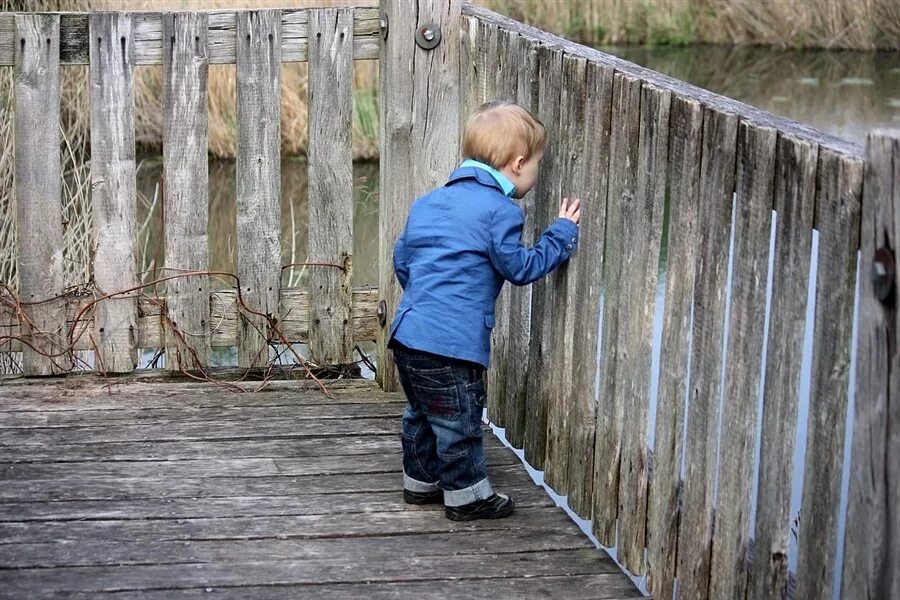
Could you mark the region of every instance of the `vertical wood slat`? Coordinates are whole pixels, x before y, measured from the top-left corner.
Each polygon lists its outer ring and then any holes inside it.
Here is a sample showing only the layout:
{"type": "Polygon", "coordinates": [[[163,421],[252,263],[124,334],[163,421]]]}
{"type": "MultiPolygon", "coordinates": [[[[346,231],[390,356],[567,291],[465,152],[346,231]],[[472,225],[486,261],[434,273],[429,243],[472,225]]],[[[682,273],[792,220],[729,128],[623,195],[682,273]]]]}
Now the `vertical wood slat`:
{"type": "Polygon", "coordinates": [[[677,570],[679,597],[702,600],[708,596],[713,510],[713,489],[715,473],[723,339],[726,283],[734,186],[736,142],[738,117],[706,107],[704,115],[703,151],[701,160],[700,203],[701,217],[698,228],[698,245],[694,292],[691,361],[691,378],[685,444],[684,492],[678,540],[677,570]]]}
{"type": "Polygon", "coordinates": [[[817,145],[779,133],[776,149],[776,170],[774,194],[776,215],[776,227],[769,328],[768,337],[759,458],[758,498],[749,597],[758,599],[784,596],[786,592],[787,579],[792,461],[796,432],[800,375],[814,209],[817,145]]]}
{"type": "Polygon", "coordinates": [[[342,269],[320,266],[311,267],[309,281],[310,299],[309,354],[313,363],[329,365],[351,363],[354,346],[351,327],[352,317],[353,185],[351,140],[353,107],[353,9],[316,9],[310,11],[309,68],[309,261],[342,265],[342,269]]]}
{"type": "Polygon", "coordinates": [[[621,330],[627,334],[617,346],[617,352],[623,353],[623,367],[619,382],[625,415],[621,447],[619,495],[618,558],[633,574],[644,574],[644,553],[646,534],[647,482],[647,435],[651,372],[653,326],[663,217],[666,189],[666,172],[671,94],[646,83],[641,90],[641,101],[637,187],[634,201],[623,206],[629,241],[625,245],[623,279],[627,292],[621,296],[627,326],[621,330]]]}
{"type": "Polygon", "coordinates": [[[392,252],[397,238],[404,225],[411,204],[416,197],[445,182],[459,158],[460,104],[460,22],[461,4],[459,0],[437,3],[424,0],[416,0],[408,6],[382,0],[381,6],[390,26],[388,38],[381,44],[379,114],[380,131],[379,244],[379,295],[384,304],[386,319],[378,334],[378,381],[384,391],[394,391],[400,388],[392,355],[385,350],[393,318],[400,296],[400,287],[392,268],[392,252]],[[434,23],[441,27],[442,37],[440,44],[432,50],[422,50],[413,41],[417,26],[434,23]]]}
{"type": "MultiPolygon", "coordinates": [[[[568,494],[569,432],[573,415],[574,349],[574,332],[576,324],[585,325],[576,302],[576,289],[580,274],[578,266],[581,253],[578,249],[560,268],[551,294],[554,305],[551,327],[553,365],[546,374],[550,381],[551,400],[549,408],[545,476],[545,482],[561,495],[568,494]]],[[[568,197],[570,202],[583,196],[586,169],[584,152],[586,88],[586,62],[583,58],[563,56],[560,102],[560,146],[551,150],[554,160],[560,163],[561,196],[568,197]]]]}
{"type": "MultiPolygon", "coordinates": [[[[207,14],[198,12],[168,13],[163,16],[163,64],[164,122],[163,135],[164,171],[164,239],[166,275],[176,275],[185,271],[203,271],[208,269],[208,98],[207,81],[208,75],[207,14]]],[[[171,370],[203,368],[209,364],[210,350],[209,286],[207,275],[174,278],[166,283],[166,310],[171,323],[165,323],[166,368],[171,370]],[[173,327],[185,335],[181,340],[177,337],[173,327]]]]}
{"type": "MultiPolygon", "coordinates": [[[[528,404],[527,385],[529,351],[531,336],[531,309],[532,285],[511,287],[509,309],[510,336],[508,341],[507,354],[514,359],[507,367],[507,397],[506,402],[507,414],[505,434],[509,443],[518,448],[524,447],[526,424],[526,413],[528,404]]],[[[507,49],[510,64],[517,64],[516,102],[533,113],[537,112],[538,95],[539,65],[536,46],[515,35],[507,49]]],[[[532,190],[519,201],[525,215],[526,224],[522,233],[522,243],[530,247],[534,242],[535,236],[533,224],[536,218],[536,190],[532,190]]]]}
{"type": "Polygon", "coordinates": [[[819,233],[815,317],[809,414],[801,510],[802,518],[798,551],[797,598],[831,598],[837,550],[837,536],[850,366],[850,355],[859,235],[863,163],[823,149],[819,154],[815,223],[819,233]]]}
{"type": "Polygon", "coordinates": [[[268,363],[268,344],[272,335],[267,319],[278,315],[281,283],[281,209],[280,205],[281,183],[280,162],[281,10],[239,11],[236,16],[237,34],[237,109],[238,131],[236,168],[237,186],[237,256],[240,297],[246,306],[239,308],[240,314],[238,330],[238,364],[242,367],[259,367],[268,363]]]}
{"type": "MultiPolygon", "coordinates": [[[[495,305],[495,326],[491,333],[491,359],[487,377],[487,404],[489,420],[498,426],[506,427],[507,376],[509,361],[514,358],[508,354],[509,328],[509,304],[512,285],[506,281],[502,287],[495,305]]],[[[489,35],[496,40],[488,45],[494,49],[491,61],[491,69],[487,70],[486,97],[488,101],[515,101],[516,93],[516,76],[515,63],[508,63],[507,48],[513,35],[508,31],[492,26],[488,29],[489,35]]]]}
{"type": "Polygon", "coordinates": [[[900,314],[897,303],[900,296],[900,268],[883,275],[883,285],[892,287],[891,295],[881,301],[876,295],[873,279],[876,251],[887,248],[897,263],[900,241],[900,130],[874,130],[868,135],[864,176],[861,226],[860,293],[855,408],[842,583],[842,598],[900,598],[900,504],[900,403],[897,399],[900,387],[900,314]]]}
{"type": "Polygon", "coordinates": [[[20,322],[23,338],[29,343],[23,345],[23,370],[25,375],[49,375],[58,373],[71,367],[71,359],[65,356],[66,334],[65,300],[60,297],[64,290],[63,246],[59,117],[60,112],[59,51],[59,15],[15,15],[15,64],[14,77],[15,99],[15,194],[16,198],[18,294],[30,323],[20,322]]]}
{"type": "Polygon", "coordinates": [[[623,73],[616,73],[614,77],[610,160],[607,209],[604,309],[600,362],[601,374],[600,381],[601,389],[598,407],[594,464],[595,471],[593,525],[594,533],[602,544],[609,546],[615,545],[622,426],[624,418],[624,399],[619,386],[619,377],[627,366],[619,363],[621,358],[618,347],[624,333],[619,330],[626,306],[624,272],[625,258],[631,225],[627,220],[630,211],[627,206],[634,203],[637,190],[640,123],[641,80],[623,73]]]}
{"type": "Polygon", "coordinates": [[[732,262],[732,289],[726,362],[718,479],[718,493],[712,552],[709,597],[714,598],[743,598],[746,590],[748,571],[749,521],[757,424],[757,413],[764,334],[767,272],[775,162],[776,129],[741,122],[739,127],[734,228],[734,254],[732,262]]]}
{"type": "Polygon", "coordinates": [[[667,244],[666,287],[663,315],[662,339],[654,453],[650,476],[647,535],[649,580],[649,588],[654,597],[671,599],[674,585],[677,541],[680,515],[680,490],[685,400],[688,382],[692,294],[696,264],[698,226],[702,217],[699,200],[703,119],[703,111],[699,102],[675,96],[671,102],[669,144],[670,180],[669,219],[667,244]]]}
{"type": "MultiPolygon", "coordinates": [[[[134,111],[134,42],[131,15],[127,13],[94,13],[89,16],[91,99],[91,194],[95,234],[94,281],[99,295],[130,289],[138,284],[136,269],[136,181],[134,111]]],[[[99,371],[109,373],[132,372],[137,364],[137,300],[133,293],[127,296],[108,299],[97,304],[94,311],[95,329],[98,333],[96,364],[99,371]]]]}
{"type": "Polygon", "coordinates": [[[568,502],[571,509],[583,518],[590,518],[593,487],[593,466],[596,420],[596,376],[599,368],[598,353],[601,290],[610,150],[611,105],[614,73],[612,68],[589,62],[586,66],[586,88],[584,115],[581,180],[572,179],[573,190],[579,194],[584,207],[579,225],[579,250],[571,260],[577,265],[578,272],[574,303],[578,323],[574,328],[572,363],[572,410],[569,429],[568,484],[568,502]]]}
{"type": "Polygon", "coordinates": [[[10,44],[13,51],[15,104],[13,130],[15,145],[15,195],[16,201],[18,298],[24,303],[21,308],[26,318],[18,321],[22,338],[23,370],[25,375],[46,375],[59,373],[72,365],[66,351],[65,299],[57,298],[64,291],[62,215],[60,196],[59,124],[59,61],[60,27],[58,15],[14,15],[10,44]]]}
{"type": "MultiPolygon", "coordinates": [[[[553,366],[551,353],[553,312],[552,292],[558,275],[557,271],[532,284],[531,325],[531,337],[528,357],[525,458],[534,468],[541,470],[545,467],[548,415],[552,394],[549,373],[553,366]]],[[[559,95],[562,76],[562,50],[541,45],[538,49],[539,74],[538,109],[537,117],[546,127],[546,147],[555,148],[561,138],[559,127],[560,112],[559,95]]],[[[534,239],[538,239],[541,232],[557,217],[560,198],[560,174],[558,161],[545,160],[541,162],[535,200],[534,239]]]]}

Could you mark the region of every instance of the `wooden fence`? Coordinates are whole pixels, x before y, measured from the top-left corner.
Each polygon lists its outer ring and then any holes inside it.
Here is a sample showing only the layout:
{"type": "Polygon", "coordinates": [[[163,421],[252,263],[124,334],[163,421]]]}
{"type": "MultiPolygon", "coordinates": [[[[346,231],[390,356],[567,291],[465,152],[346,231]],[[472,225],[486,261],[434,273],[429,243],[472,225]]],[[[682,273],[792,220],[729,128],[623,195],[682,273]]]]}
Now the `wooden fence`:
{"type": "Polygon", "coordinates": [[[859,351],[848,518],[842,582],[842,597],[898,597],[900,582],[900,487],[897,330],[896,275],[879,266],[896,288],[883,302],[875,298],[871,276],[876,247],[896,249],[900,210],[900,135],[874,132],[866,158],[861,147],[466,4],[461,16],[461,115],[466,115],[487,99],[513,100],[533,110],[547,127],[549,146],[537,188],[524,199],[529,243],[555,218],[561,196],[581,197],[584,207],[578,253],[564,267],[531,287],[505,287],[498,303],[489,384],[489,416],[579,515],[591,519],[599,542],[617,548],[619,560],[634,574],[649,573],[649,589],[656,598],[671,598],[676,579],[679,598],[783,598],[788,586],[790,503],[813,234],[818,233],[811,377],[795,598],[830,598],[835,576],[857,264],[860,255],[859,351]],[[649,431],[651,364],[660,254],[667,247],[655,432],[649,431]],[[770,286],[767,281],[774,218],[774,255],[770,286]],[[757,484],[755,521],[750,522],[754,476],[757,484]],[[754,472],[757,438],[759,470],[754,472]]]}
{"type": "Polygon", "coordinates": [[[376,339],[376,290],[352,290],[352,162],[351,147],[353,59],[376,59],[379,49],[379,21],[377,8],[183,12],[0,14],[0,64],[14,67],[15,99],[15,178],[19,287],[15,300],[7,297],[0,316],[5,351],[21,351],[26,375],[55,374],[70,367],[72,350],[94,350],[97,370],[111,374],[135,370],[138,348],[165,347],[168,369],[197,369],[209,365],[211,346],[237,346],[240,367],[258,367],[269,362],[269,343],[309,341],[310,359],[322,365],[351,363],[354,341],[376,339]],[[91,189],[95,243],[92,287],[85,296],[63,290],[63,217],[60,207],[59,65],[89,64],[91,91],[91,189]],[[164,232],[166,289],[164,299],[141,295],[138,291],[134,122],[134,66],[161,64],[164,84],[164,232]],[[210,63],[237,64],[237,274],[218,274],[230,278],[235,289],[209,293],[208,260],[207,72],[210,63]],[[309,289],[281,289],[280,108],[282,62],[309,61],[309,247],[309,289]]]}

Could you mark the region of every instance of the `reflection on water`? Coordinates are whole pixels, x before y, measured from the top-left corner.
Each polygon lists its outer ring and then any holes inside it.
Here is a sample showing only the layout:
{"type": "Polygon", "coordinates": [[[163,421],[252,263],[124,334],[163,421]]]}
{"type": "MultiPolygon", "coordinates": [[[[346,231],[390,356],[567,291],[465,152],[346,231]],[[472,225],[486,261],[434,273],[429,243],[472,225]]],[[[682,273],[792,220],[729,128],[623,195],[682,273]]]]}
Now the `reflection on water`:
{"type": "Polygon", "coordinates": [[[605,47],[601,50],[671,76],[785,117],[806,123],[831,134],[862,144],[868,131],[876,127],[900,127],[900,53],[814,50],[800,51],[782,51],[769,48],[714,46],[678,47],[605,47]]]}
{"type": "MultiPolygon", "coordinates": [[[[378,229],[378,162],[361,162],[354,164],[353,214],[346,217],[353,219],[353,286],[377,285],[378,229]]],[[[211,161],[209,168],[209,270],[236,273],[236,182],[234,161],[211,161]]],[[[306,262],[308,249],[308,185],[306,160],[286,158],[282,160],[281,231],[282,265],[306,262]]],[[[153,268],[164,264],[164,248],[162,230],[162,206],[161,193],[162,161],[160,157],[142,160],[136,177],[139,197],[137,218],[141,231],[139,238],[139,264],[146,280],[152,279],[153,268]]],[[[286,287],[302,287],[306,285],[306,268],[298,267],[284,270],[282,285],[286,287]]],[[[211,284],[213,288],[234,287],[234,280],[216,279],[211,284]]]]}

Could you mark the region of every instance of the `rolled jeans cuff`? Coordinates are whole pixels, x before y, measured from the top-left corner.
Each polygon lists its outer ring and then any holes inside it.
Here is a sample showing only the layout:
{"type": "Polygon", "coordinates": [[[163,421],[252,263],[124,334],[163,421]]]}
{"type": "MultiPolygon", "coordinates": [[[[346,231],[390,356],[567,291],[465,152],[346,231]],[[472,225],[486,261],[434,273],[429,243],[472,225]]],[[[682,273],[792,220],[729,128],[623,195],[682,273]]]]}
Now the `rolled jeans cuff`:
{"type": "Polygon", "coordinates": [[[439,488],[438,482],[428,483],[419,481],[410,477],[403,471],[403,484],[404,488],[410,491],[424,493],[437,491],[439,488]]]}
{"type": "Polygon", "coordinates": [[[462,506],[474,502],[486,499],[492,496],[494,492],[488,478],[485,478],[473,485],[459,490],[444,490],[444,505],[450,507],[462,506]]]}

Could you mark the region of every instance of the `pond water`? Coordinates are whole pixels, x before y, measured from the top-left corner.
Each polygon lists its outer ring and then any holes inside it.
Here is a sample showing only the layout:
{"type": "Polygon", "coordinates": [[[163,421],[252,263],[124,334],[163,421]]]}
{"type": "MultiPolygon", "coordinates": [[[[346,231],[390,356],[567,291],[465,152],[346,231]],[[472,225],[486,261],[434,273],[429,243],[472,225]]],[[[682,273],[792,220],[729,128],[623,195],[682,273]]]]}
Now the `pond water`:
{"type": "MultiPolygon", "coordinates": [[[[868,131],[876,127],[900,127],[900,53],[817,51],[779,51],[770,49],[714,47],[661,48],[626,47],[603,50],[662,72],[862,144],[868,131]]],[[[378,163],[359,163],[354,166],[354,286],[377,285],[378,229],[378,163]]],[[[218,161],[210,165],[210,269],[234,271],[235,187],[234,162],[218,161]]],[[[304,261],[306,257],[307,178],[305,161],[286,159],[282,166],[282,264],[304,261]]],[[[141,206],[143,269],[163,261],[158,195],[161,166],[158,160],[142,162],[138,178],[141,206]]],[[[792,520],[799,512],[808,411],[813,317],[815,309],[815,286],[808,286],[807,319],[803,359],[791,505],[792,520]]],[[[653,345],[649,442],[652,449],[666,273],[663,247],[657,294],[653,345]]],[[[839,538],[843,540],[849,451],[846,447],[839,538]]],[[[304,286],[306,274],[300,269],[286,271],[283,286],[304,286]]],[[[815,281],[818,234],[813,235],[811,281],[815,281]]],[[[856,352],[854,347],[851,371],[849,416],[852,412],[856,352]]],[[[796,538],[791,534],[790,567],[796,569],[796,538]]],[[[589,536],[591,525],[570,513],[589,536]]],[[[233,361],[233,352],[218,353],[224,363],[233,361]]],[[[550,492],[560,505],[565,506],[565,498],[550,492]]],[[[530,471],[537,482],[542,482],[542,473],[530,471]]],[[[769,283],[772,269],[772,236],[770,248],[769,283]]],[[[773,212],[772,235],[778,217],[773,212]]],[[[771,291],[767,297],[766,328],[771,291]]],[[[645,592],[645,581],[635,580],[645,592]]],[[[731,265],[729,260],[728,282],[730,290],[731,265]]],[[[726,311],[730,306],[730,293],[726,299],[726,311]]],[[[847,438],[852,424],[848,417],[847,438]]],[[[762,398],[757,399],[760,416],[762,398]]],[[[496,430],[501,439],[504,431],[496,430]]]]}

